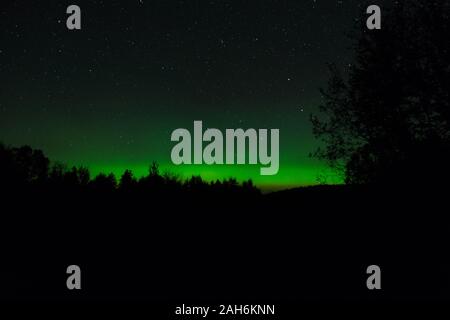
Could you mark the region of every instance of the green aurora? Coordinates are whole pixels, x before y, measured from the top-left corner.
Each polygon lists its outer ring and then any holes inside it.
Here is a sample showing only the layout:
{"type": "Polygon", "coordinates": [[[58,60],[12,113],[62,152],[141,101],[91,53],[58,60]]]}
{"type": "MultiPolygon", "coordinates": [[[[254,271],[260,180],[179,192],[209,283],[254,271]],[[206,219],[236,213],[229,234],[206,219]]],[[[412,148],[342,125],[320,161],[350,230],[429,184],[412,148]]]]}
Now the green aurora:
{"type": "Polygon", "coordinates": [[[8,7],[8,15],[3,15],[2,42],[0,46],[0,141],[11,146],[27,145],[44,151],[48,158],[72,166],[87,166],[93,175],[112,172],[118,177],[128,168],[138,177],[146,174],[152,161],[159,163],[161,170],[178,174],[184,178],[199,174],[206,180],[224,179],[235,176],[239,181],[251,179],[262,189],[271,190],[317,184],[320,176],[328,183],[342,183],[340,179],[331,173],[325,164],[309,156],[320,144],[312,135],[310,115],[316,113],[322,99],[319,89],[325,87],[329,77],[327,63],[335,62],[344,69],[353,61],[346,35],[359,13],[359,1],[353,0],[347,2],[297,1],[281,6],[272,1],[259,1],[252,3],[234,2],[180,1],[103,3],[92,1],[80,3],[83,13],[83,28],[78,31],[68,31],[65,25],[66,3],[34,5],[32,10],[25,10],[29,3],[24,1],[8,7]],[[190,165],[174,166],[169,156],[174,145],[170,140],[171,133],[178,128],[192,129],[194,119],[203,121],[204,128],[280,129],[280,161],[278,175],[264,177],[259,174],[260,165],[190,165]]]}
{"type": "MultiPolygon", "coordinates": [[[[84,166],[89,168],[93,177],[101,172],[113,173],[118,179],[126,169],[131,169],[137,178],[147,174],[151,163],[156,160],[162,172],[168,172],[178,175],[182,178],[188,178],[193,175],[199,175],[209,181],[234,177],[240,181],[252,179],[257,186],[266,191],[317,184],[319,178],[325,176],[327,183],[341,183],[340,179],[329,170],[326,165],[308,155],[316,149],[318,145],[311,132],[311,126],[305,118],[309,117],[306,106],[303,111],[296,108],[290,112],[294,115],[286,120],[282,116],[274,117],[262,107],[256,120],[253,113],[250,117],[244,113],[226,114],[222,116],[219,111],[228,109],[219,107],[209,112],[199,111],[195,115],[179,114],[173,119],[169,107],[164,106],[157,112],[158,116],[150,116],[146,113],[124,116],[121,121],[111,121],[111,119],[90,119],[83,116],[78,118],[74,113],[66,114],[52,114],[51,118],[43,112],[36,112],[29,122],[24,120],[18,122],[11,131],[3,132],[4,140],[13,145],[30,144],[32,147],[42,149],[51,160],[65,163],[69,166],[84,166]],[[173,165],[170,159],[170,152],[175,143],[170,141],[170,135],[173,130],[183,127],[192,130],[194,119],[203,119],[205,127],[216,127],[223,130],[232,123],[237,128],[280,128],[280,170],[275,176],[260,176],[260,165],[173,165]]],[[[113,104],[115,110],[128,107],[125,101],[123,105],[113,104]]],[[[196,107],[190,106],[191,113],[196,107]]],[[[104,115],[109,113],[104,109],[104,115]]],[[[174,110],[179,110],[178,105],[174,110]]]]}

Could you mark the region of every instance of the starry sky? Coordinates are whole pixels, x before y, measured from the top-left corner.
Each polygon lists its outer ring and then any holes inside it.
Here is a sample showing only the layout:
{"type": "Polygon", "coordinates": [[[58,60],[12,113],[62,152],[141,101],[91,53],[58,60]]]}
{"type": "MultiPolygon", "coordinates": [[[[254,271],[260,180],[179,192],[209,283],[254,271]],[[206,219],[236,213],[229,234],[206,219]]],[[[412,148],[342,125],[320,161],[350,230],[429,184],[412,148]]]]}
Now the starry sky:
{"type": "Polygon", "coordinates": [[[252,178],[260,187],[273,189],[317,183],[317,176],[325,174],[330,182],[339,182],[323,163],[308,156],[318,145],[312,134],[309,117],[321,102],[319,88],[327,86],[327,63],[334,62],[343,68],[352,63],[351,43],[347,36],[361,12],[360,1],[305,0],[301,1],[250,0],[180,1],[165,0],[55,1],[36,2],[5,0],[0,7],[0,142],[14,146],[26,144],[43,150],[50,159],[89,167],[93,173],[112,172],[119,175],[128,167],[138,176],[145,174],[151,161],[158,161],[162,169],[185,175],[200,174],[207,179],[234,177],[241,179],[252,178]],[[174,144],[170,139],[171,132],[177,128],[192,129],[194,120],[202,120],[205,127],[226,128],[280,128],[280,170],[276,176],[259,176],[259,166],[173,166],[170,159],[170,152],[174,144]],[[66,7],[72,4],[80,5],[82,16],[82,30],[70,31],[66,28],[66,7]]]}

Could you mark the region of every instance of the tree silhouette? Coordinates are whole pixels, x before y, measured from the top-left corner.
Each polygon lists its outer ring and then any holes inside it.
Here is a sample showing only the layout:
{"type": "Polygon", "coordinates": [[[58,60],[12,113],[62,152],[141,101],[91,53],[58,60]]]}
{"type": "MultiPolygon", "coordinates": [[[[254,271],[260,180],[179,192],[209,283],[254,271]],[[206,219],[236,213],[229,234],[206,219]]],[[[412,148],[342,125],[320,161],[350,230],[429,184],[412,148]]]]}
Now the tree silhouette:
{"type": "Polygon", "coordinates": [[[323,140],[325,147],[315,152],[318,157],[326,160],[329,165],[343,173],[347,183],[365,183],[416,180],[429,181],[430,177],[448,173],[448,167],[445,163],[449,153],[450,124],[449,91],[450,86],[449,45],[448,36],[450,3],[446,1],[409,0],[394,2],[389,13],[384,15],[382,29],[370,31],[364,26],[359,26],[362,31],[357,37],[355,49],[356,60],[348,69],[347,76],[343,76],[335,65],[330,66],[331,75],[327,90],[322,90],[324,103],[320,108],[322,115],[313,115],[312,120],[315,135],[323,140]]]}
{"type": "Polygon", "coordinates": [[[135,187],[137,182],[136,181],[133,175],[132,171],[127,169],[128,170],[125,170],[120,179],[119,184],[119,190],[125,191],[134,190],[135,187]]]}
{"type": "Polygon", "coordinates": [[[112,173],[108,175],[104,174],[105,173],[100,173],[90,182],[90,186],[93,190],[103,192],[113,192],[117,187],[117,182],[115,177],[112,173]]]}
{"type": "Polygon", "coordinates": [[[10,186],[28,184],[41,184],[46,180],[49,168],[49,159],[45,156],[41,150],[34,150],[28,146],[24,146],[17,148],[10,148],[0,143],[0,179],[3,186],[10,186]]]}

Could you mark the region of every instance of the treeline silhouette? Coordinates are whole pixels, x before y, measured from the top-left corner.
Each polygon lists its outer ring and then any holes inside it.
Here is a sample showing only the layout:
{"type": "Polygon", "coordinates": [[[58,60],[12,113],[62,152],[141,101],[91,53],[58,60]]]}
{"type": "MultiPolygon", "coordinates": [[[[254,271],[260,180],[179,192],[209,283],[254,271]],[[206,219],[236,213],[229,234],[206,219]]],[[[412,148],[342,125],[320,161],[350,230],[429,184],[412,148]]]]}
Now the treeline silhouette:
{"type": "Polygon", "coordinates": [[[201,176],[193,176],[184,180],[178,175],[168,172],[161,173],[158,163],[154,162],[149,166],[149,174],[136,179],[131,170],[125,170],[118,180],[115,175],[102,173],[92,178],[88,168],[74,166],[70,168],[65,164],[58,162],[52,163],[41,150],[34,149],[29,146],[11,147],[0,144],[0,185],[3,190],[15,191],[34,190],[41,192],[45,191],[72,192],[109,193],[125,194],[140,193],[160,194],[195,193],[214,195],[223,195],[230,194],[250,196],[260,195],[260,190],[253,184],[252,179],[239,183],[235,178],[231,178],[209,182],[204,180],[201,176]]]}
{"type": "Polygon", "coordinates": [[[450,263],[447,252],[450,232],[445,210],[447,189],[399,189],[396,185],[379,187],[371,185],[319,186],[261,195],[251,182],[239,184],[234,179],[209,183],[198,177],[182,180],[171,174],[161,174],[156,163],[151,165],[147,176],[137,179],[127,170],[117,181],[113,175],[101,174],[92,179],[87,168],[69,168],[57,163],[52,164],[41,151],[26,147],[13,148],[0,145],[0,212],[2,253],[0,299],[82,300],[111,299],[118,301],[136,298],[146,301],[187,301],[191,299],[261,299],[257,301],[296,299],[351,299],[355,301],[402,299],[449,299],[450,277],[450,263]],[[66,267],[73,264],[81,265],[83,277],[82,291],[78,294],[65,289],[66,267]],[[373,263],[382,267],[383,289],[378,293],[367,290],[365,269],[373,263]]]}

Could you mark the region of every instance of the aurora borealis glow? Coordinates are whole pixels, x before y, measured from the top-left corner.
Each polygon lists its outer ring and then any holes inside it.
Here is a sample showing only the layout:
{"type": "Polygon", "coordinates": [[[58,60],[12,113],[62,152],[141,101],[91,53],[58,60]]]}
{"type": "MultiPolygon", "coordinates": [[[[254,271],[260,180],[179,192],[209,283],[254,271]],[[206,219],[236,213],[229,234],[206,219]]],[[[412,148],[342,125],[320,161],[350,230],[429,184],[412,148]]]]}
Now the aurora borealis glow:
{"type": "MultiPolygon", "coordinates": [[[[312,135],[309,116],[321,102],[319,88],[327,85],[327,62],[335,62],[344,67],[351,62],[346,35],[360,9],[356,1],[225,1],[76,1],[82,11],[82,31],[68,31],[65,27],[67,3],[30,5],[25,1],[8,1],[3,5],[0,50],[1,71],[0,112],[0,141],[13,145],[27,144],[43,150],[50,159],[64,162],[69,165],[88,166],[94,175],[101,171],[119,175],[128,167],[138,176],[146,174],[150,163],[156,160],[163,169],[185,176],[199,174],[206,179],[235,177],[241,180],[251,178],[262,188],[275,189],[317,183],[317,175],[330,173],[324,164],[308,156],[319,145],[312,135]],[[178,167],[171,164],[170,151],[174,144],[170,140],[170,133],[177,128],[190,128],[194,120],[202,120],[206,126],[220,128],[280,128],[280,172],[274,176],[259,176],[259,166],[240,165],[224,166],[191,165],[178,167]]],[[[329,176],[328,182],[340,182],[336,176],[329,176]]]]}

